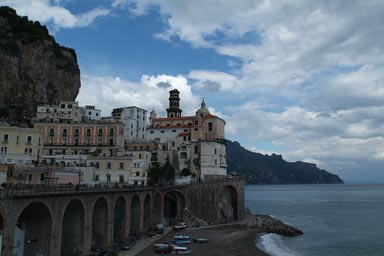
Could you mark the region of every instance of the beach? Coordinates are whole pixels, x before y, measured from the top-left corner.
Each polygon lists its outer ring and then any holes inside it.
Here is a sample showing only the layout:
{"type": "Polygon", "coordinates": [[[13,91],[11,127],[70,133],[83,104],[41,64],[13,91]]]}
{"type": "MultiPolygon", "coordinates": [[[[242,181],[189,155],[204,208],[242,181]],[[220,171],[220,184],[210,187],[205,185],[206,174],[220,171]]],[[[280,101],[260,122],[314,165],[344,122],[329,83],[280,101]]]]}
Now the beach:
{"type": "MultiPolygon", "coordinates": [[[[232,224],[234,225],[227,225],[193,229],[187,229],[177,232],[173,231],[155,242],[158,243],[168,242],[172,240],[174,235],[183,234],[189,235],[193,238],[198,237],[202,237],[210,239],[208,243],[192,243],[187,245],[188,249],[195,252],[190,255],[209,256],[268,256],[268,255],[256,247],[256,239],[258,234],[256,230],[247,228],[242,225],[232,224]]],[[[154,251],[152,246],[149,246],[135,255],[142,256],[146,256],[157,255],[154,251]]]]}

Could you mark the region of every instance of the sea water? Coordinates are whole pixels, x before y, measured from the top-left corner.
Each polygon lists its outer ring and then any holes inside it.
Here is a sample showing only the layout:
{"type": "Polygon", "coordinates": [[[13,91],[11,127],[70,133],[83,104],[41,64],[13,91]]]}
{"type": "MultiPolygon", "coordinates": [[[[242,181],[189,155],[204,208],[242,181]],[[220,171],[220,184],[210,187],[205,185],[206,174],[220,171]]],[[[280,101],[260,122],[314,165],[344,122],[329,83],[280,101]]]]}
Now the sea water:
{"type": "Polygon", "coordinates": [[[302,230],[304,235],[293,237],[285,237],[273,234],[262,235],[258,241],[257,246],[271,255],[278,256],[327,256],[331,255],[366,256],[384,256],[384,185],[363,185],[341,184],[339,185],[250,185],[245,188],[245,204],[254,214],[268,214],[302,230]]]}

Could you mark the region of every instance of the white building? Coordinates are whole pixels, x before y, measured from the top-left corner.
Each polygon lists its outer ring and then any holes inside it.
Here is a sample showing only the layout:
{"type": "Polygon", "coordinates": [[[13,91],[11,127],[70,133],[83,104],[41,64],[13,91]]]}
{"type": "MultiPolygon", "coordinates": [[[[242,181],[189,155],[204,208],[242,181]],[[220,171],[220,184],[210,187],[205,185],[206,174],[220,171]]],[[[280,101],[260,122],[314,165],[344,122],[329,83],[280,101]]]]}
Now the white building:
{"type": "Polygon", "coordinates": [[[95,106],[87,105],[85,107],[81,107],[81,114],[82,120],[88,121],[91,120],[97,120],[97,121],[101,120],[101,110],[95,108],[95,106]]]}
{"type": "Polygon", "coordinates": [[[119,121],[124,124],[124,138],[125,144],[132,142],[141,141],[147,140],[146,139],[147,113],[148,111],[138,107],[134,106],[119,108],[113,109],[112,114],[112,118],[119,121]]]}
{"type": "Polygon", "coordinates": [[[81,122],[81,111],[79,106],[77,102],[67,101],[60,101],[59,105],[41,105],[37,107],[37,117],[36,115],[37,122],[63,123],[77,122],[81,122]]]}
{"type": "Polygon", "coordinates": [[[204,100],[201,104],[201,108],[197,110],[194,116],[181,116],[182,111],[179,107],[179,93],[176,89],[171,91],[170,90],[169,105],[166,118],[157,118],[156,114],[153,110],[150,115],[150,124],[147,130],[147,139],[158,143],[158,158],[160,161],[168,155],[171,159],[172,163],[179,163],[175,167],[180,173],[183,169],[187,169],[202,179],[208,179],[226,175],[226,150],[224,133],[225,129],[225,121],[219,117],[212,115],[206,107],[204,100]]]}

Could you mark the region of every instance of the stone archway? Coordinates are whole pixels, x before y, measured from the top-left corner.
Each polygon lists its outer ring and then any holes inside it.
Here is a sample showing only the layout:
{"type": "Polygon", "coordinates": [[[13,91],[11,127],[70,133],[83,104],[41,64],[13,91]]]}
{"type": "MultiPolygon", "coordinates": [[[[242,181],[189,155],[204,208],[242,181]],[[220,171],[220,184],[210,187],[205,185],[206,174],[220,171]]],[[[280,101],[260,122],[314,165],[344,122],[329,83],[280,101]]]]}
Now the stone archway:
{"type": "Polygon", "coordinates": [[[144,212],[143,227],[145,231],[149,230],[147,229],[153,226],[152,223],[152,217],[151,219],[152,213],[152,207],[151,196],[148,194],[147,193],[144,199],[144,206],[143,204],[144,212]]]}
{"type": "Polygon", "coordinates": [[[80,200],[76,199],[70,202],[65,209],[63,219],[62,231],[61,248],[61,255],[64,256],[78,255],[82,255],[84,251],[84,230],[85,210],[83,204],[80,200]]]}
{"type": "Polygon", "coordinates": [[[35,256],[36,255],[50,255],[50,248],[52,232],[52,217],[50,209],[42,202],[34,202],[25,207],[19,216],[16,223],[14,233],[14,242],[13,255],[35,256]]]}
{"type": "Polygon", "coordinates": [[[163,222],[163,202],[161,193],[157,192],[154,199],[154,220],[155,224],[158,224],[163,222]]]}
{"type": "Polygon", "coordinates": [[[167,191],[164,195],[164,211],[163,215],[165,224],[168,225],[172,226],[175,222],[181,219],[182,212],[185,207],[185,198],[183,194],[180,191],[176,190],[170,190],[172,191],[167,191]]]}
{"type": "Polygon", "coordinates": [[[126,202],[124,198],[125,197],[120,196],[117,200],[115,204],[114,211],[114,219],[113,238],[113,242],[116,243],[120,242],[124,240],[126,235],[126,202]]]}
{"type": "Polygon", "coordinates": [[[228,223],[236,221],[240,220],[239,219],[238,200],[238,193],[236,189],[232,186],[228,185],[221,188],[221,191],[219,192],[218,201],[218,222],[221,223],[228,223]]]}
{"type": "Polygon", "coordinates": [[[106,199],[102,197],[100,197],[96,202],[93,209],[92,220],[92,248],[96,248],[104,246],[107,242],[108,232],[108,205],[106,199]]]}
{"type": "Polygon", "coordinates": [[[131,235],[138,234],[140,233],[140,199],[139,195],[135,194],[132,199],[131,206],[130,223],[130,227],[131,235]]]}

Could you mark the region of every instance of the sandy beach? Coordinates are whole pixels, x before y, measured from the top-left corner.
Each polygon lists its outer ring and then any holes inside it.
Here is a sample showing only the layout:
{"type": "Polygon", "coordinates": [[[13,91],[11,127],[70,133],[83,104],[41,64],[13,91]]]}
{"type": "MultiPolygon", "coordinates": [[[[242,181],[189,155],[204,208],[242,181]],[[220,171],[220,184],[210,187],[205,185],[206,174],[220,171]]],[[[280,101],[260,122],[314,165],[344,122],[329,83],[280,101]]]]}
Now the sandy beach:
{"type": "MultiPolygon", "coordinates": [[[[235,225],[228,225],[196,229],[188,229],[177,232],[172,232],[155,242],[158,243],[167,242],[173,240],[173,236],[177,234],[187,234],[192,237],[201,237],[208,238],[210,242],[201,244],[193,243],[187,245],[188,249],[195,252],[189,255],[210,256],[267,256],[269,255],[260,250],[254,245],[258,234],[256,230],[248,229],[246,227],[234,224],[235,225]]],[[[144,256],[148,256],[157,255],[151,245],[135,255],[144,256]]]]}

